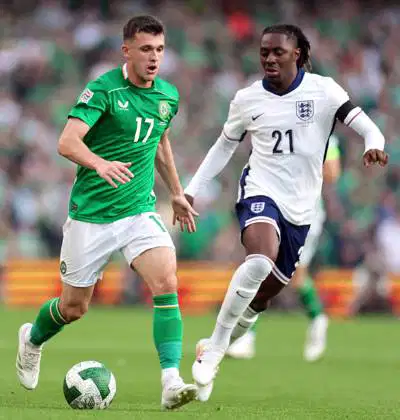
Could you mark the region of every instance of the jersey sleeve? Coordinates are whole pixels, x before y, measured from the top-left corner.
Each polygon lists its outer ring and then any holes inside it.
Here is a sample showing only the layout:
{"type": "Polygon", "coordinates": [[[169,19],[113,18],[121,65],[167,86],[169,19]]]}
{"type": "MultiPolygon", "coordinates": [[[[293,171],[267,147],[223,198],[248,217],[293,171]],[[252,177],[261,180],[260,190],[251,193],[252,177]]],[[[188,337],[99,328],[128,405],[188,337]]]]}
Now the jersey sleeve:
{"type": "Polygon", "coordinates": [[[89,83],[80,95],[76,103],[72,108],[67,117],[79,118],[91,128],[107,110],[109,105],[107,91],[100,81],[96,80],[89,83]]]}
{"type": "Polygon", "coordinates": [[[330,107],[336,111],[344,104],[350,100],[348,93],[336,82],[332,78],[328,78],[327,86],[326,86],[329,103],[330,107]]]}
{"type": "Polygon", "coordinates": [[[334,135],[333,134],[330,138],[326,157],[326,161],[332,160],[336,160],[340,159],[340,151],[338,143],[338,138],[334,135]]]}
{"type": "Polygon", "coordinates": [[[172,104],[171,109],[170,116],[167,124],[166,129],[170,127],[172,122],[174,118],[177,114],[179,109],[179,96],[178,99],[172,104]]]}
{"type": "Polygon", "coordinates": [[[237,93],[233,100],[231,101],[228,116],[223,128],[223,133],[228,140],[235,141],[242,141],[246,133],[246,129],[244,124],[242,120],[242,115],[239,102],[238,94],[237,93]]]}

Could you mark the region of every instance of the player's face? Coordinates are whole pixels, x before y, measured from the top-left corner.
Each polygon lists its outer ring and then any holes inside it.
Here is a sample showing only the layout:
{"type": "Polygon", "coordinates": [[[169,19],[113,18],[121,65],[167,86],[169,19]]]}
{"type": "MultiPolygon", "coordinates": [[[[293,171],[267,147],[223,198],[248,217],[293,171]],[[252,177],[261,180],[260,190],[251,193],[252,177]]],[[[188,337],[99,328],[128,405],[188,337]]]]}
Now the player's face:
{"type": "Polygon", "coordinates": [[[141,83],[150,84],[158,74],[160,65],[162,61],[164,53],[165,41],[164,34],[155,35],[143,32],[139,32],[130,40],[125,41],[122,47],[123,54],[133,77],[138,78],[141,83]]]}
{"type": "Polygon", "coordinates": [[[261,38],[260,53],[260,58],[261,64],[264,70],[266,79],[271,82],[281,84],[293,75],[297,74],[297,67],[296,62],[300,55],[300,49],[296,47],[295,40],[288,38],[285,34],[273,33],[267,33],[261,38]]]}

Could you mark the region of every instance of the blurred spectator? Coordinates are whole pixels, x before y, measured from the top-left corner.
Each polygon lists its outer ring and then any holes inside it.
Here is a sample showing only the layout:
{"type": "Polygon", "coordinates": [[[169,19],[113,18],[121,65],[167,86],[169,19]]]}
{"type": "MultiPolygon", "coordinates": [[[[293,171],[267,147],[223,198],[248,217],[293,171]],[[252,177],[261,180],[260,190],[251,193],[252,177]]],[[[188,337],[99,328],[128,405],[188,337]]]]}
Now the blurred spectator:
{"type": "MultiPolygon", "coordinates": [[[[343,173],[334,194],[328,195],[327,211],[330,218],[320,252],[324,264],[355,267],[366,257],[369,226],[378,223],[378,245],[393,270],[399,270],[398,245],[399,216],[389,204],[400,200],[400,59],[398,54],[400,9],[397,2],[345,0],[337,4],[326,1],[244,2],[236,0],[176,2],[172,0],[110,1],[96,0],[12,0],[3,6],[0,22],[2,28],[0,50],[0,213],[0,261],[7,256],[38,257],[57,256],[60,247],[62,223],[66,216],[69,190],[74,177],[74,166],[57,155],[56,143],[69,109],[88,80],[96,77],[122,62],[120,50],[122,26],[131,14],[150,13],[162,18],[167,28],[167,45],[161,75],[177,85],[181,95],[180,109],[172,128],[171,136],[176,160],[182,179],[188,179],[220,132],[235,91],[261,77],[258,54],[260,33],[263,27],[276,22],[290,21],[303,27],[311,42],[314,71],[334,77],[347,89],[353,100],[365,108],[384,131],[391,160],[388,171],[364,171],[361,161],[363,147],[361,139],[350,130],[339,128],[338,133],[342,140],[343,173]]],[[[220,178],[207,192],[210,196],[196,203],[201,209],[198,233],[192,237],[173,231],[181,258],[204,258],[224,261],[238,258],[241,252],[236,222],[232,214],[237,180],[251,148],[245,141],[220,178]]],[[[159,207],[167,215],[168,197],[160,190],[159,207]]]]}
{"type": "Polygon", "coordinates": [[[369,230],[368,245],[365,251],[365,257],[362,263],[356,267],[353,273],[353,295],[348,307],[348,315],[353,316],[365,310],[382,311],[391,311],[390,299],[391,283],[388,274],[391,271],[389,266],[387,265],[385,256],[380,245],[379,234],[379,226],[378,231],[374,228],[369,230]]]}
{"type": "Polygon", "coordinates": [[[389,214],[379,225],[377,229],[377,243],[383,258],[383,261],[387,271],[396,274],[400,274],[400,206],[399,203],[393,214],[389,214]]]}

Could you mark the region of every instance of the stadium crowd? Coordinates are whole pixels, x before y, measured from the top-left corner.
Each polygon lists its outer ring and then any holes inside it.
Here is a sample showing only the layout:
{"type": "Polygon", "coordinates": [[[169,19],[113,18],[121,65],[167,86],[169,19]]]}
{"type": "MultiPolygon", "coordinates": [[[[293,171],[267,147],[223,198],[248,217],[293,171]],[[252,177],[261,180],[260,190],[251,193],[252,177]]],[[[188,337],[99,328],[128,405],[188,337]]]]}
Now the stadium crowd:
{"type": "MultiPolygon", "coordinates": [[[[314,72],[331,76],[347,89],[353,101],[362,107],[378,124],[385,135],[391,162],[387,170],[363,170],[361,157],[363,150],[362,139],[338,124],[336,132],[340,139],[343,173],[336,187],[324,191],[329,218],[318,257],[321,264],[354,268],[366,256],[378,251],[384,267],[393,272],[400,272],[400,118],[400,56],[397,52],[400,41],[400,6],[394,2],[344,0],[336,4],[326,1],[294,1],[249,2],[228,0],[210,1],[97,1],[13,0],[2,6],[0,48],[0,259],[23,257],[58,257],[62,237],[61,227],[67,217],[68,197],[76,167],[57,155],[57,140],[70,108],[87,82],[120,63],[121,27],[132,14],[150,13],[162,19],[167,29],[167,46],[160,76],[177,85],[181,96],[180,108],[173,125],[171,134],[176,162],[185,186],[206,152],[219,135],[230,101],[237,90],[260,77],[258,52],[260,32],[264,26],[279,22],[293,22],[304,29],[311,42],[314,72]]],[[[239,245],[237,224],[233,212],[237,179],[250,151],[249,142],[245,142],[223,173],[195,203],[199,211],[198,232],[192,236],[172,230],[180,259],[237,260],[242,252],[239,245]]],[[[157,177],[158,208],[167,223],[171,220],[168,198],[157,177]]]]}

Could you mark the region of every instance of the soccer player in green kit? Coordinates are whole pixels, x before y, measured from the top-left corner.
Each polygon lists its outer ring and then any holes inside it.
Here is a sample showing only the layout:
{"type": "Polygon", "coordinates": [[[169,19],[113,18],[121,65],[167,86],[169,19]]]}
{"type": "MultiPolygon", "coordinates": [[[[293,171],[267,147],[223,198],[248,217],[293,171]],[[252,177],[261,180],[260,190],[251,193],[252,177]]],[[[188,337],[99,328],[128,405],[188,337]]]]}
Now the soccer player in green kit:
{"type": "Polygon", "coordinates": [[[155,212],[154,173],[156,167],[169,190],[175,215],[179,220],[182,230],[186,227],[189,232],[195,231],[194,211],[184,196],[175,166],[168,135],[169,126],[178,109],[179,95],[176,87],[157,77],[164,51],[164,29],[162,24],[152,16],[138,16],[129,20],[123,30],[123,43],[122,48],[125,64],[104,74],[87,85],[69,114],[69,119],[59,139],[58,151],[61,155],[78,164],[77,176],[71,192],[68,218],[63,228],[63,241],[60,259],[60,269],[63,286],[61,296],[43,304],[33,324],[23,324],[19,331],[19,345],[16,364],[18,378],[26,389],[35,389],[39,380],[41,352],[44,343],[62,330],[65,325],[81,318],[88,309],[96,281],[101,279],[103,270],[113,252],[121,251],[129,264],[147,283],[152,293],[154,306],[153,336],[161,366],[162,407],[168,409],[177,408],[195,399],[197,394],[197,386],[184,383],[178,372],[182,350],[182,323],[177,294],[176,261],[174,245],[159,215],[155,212]]]}

